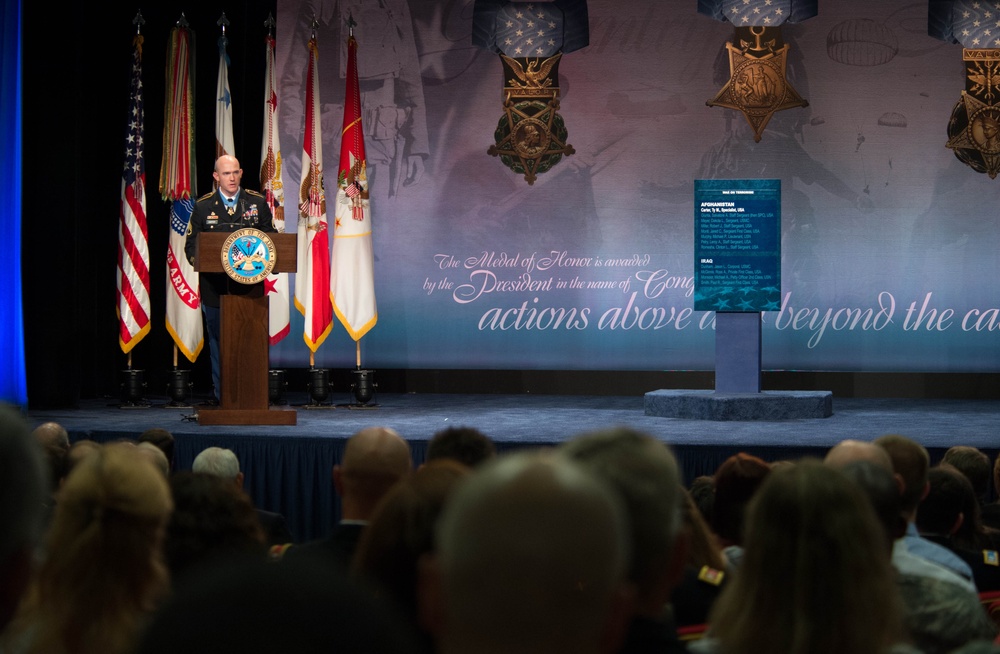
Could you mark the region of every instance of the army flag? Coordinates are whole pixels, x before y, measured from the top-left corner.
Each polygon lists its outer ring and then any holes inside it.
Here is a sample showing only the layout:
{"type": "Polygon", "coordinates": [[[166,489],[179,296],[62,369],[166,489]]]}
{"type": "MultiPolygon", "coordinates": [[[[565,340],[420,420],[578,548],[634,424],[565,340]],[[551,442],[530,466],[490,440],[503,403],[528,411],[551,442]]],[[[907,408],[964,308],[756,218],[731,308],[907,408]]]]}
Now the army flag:
{"type": "Polygon", "coordinates": [[[144,159],[144,119],[142,73],[142,35],[136,35],[133,41],[130,93],[125,142],[125,159],[121,187],[117,281],[117,311],[119,322],[119,340],[122,351],[127,354],[146,336],[150,329],[150,283],[144,159]]]}
{"type": "Polygon", "coordinates": [[[374,287],[374,261],[371,226],[371,213],[362,122],[361,102],[356,55],[357,43],[353,35],[348,38],[348,53],[344,110],[340,152],[330,287],[336,316],[354,340],[358,341],[376,324],[377,316],[374,287]]]}
{"type": "Polygon", "coordinates": [[[318,44],[314,35],[308,43],[309,56],[306,85],[304,146],[299,194],[297,236],[297,265],[295,287],[295,305],[304,317],[304,341],[313,354],[330,333],[332,326],[332,304],[330,294],[330,248],[323,179],[321,120],[318,75],[318,44]]]}
{"type": "MultiPolygon", "coordinates": [[[[275,68],[275,38],[270,34],[265,37],[266,57],[263,130],[260,177],[260,187],[272,212],[275,230],[280,233],[285,233],[284,204],[284,195],[282,177],[282,160],[278,132],[278,101],[275,68]]],[[[269,300],[269,343],[275,345],[290,333],[290,303],[288,277],[288,273],[274,273],[265,280],[265,291],[269,300]]]]}
{"type": "Polygon", "coordinates": [[[194,143],[193,111],[194,95],[191,52],[192,33],[187,26],[179,25],[172,30],[168,48],[166,79],[166,104],[161,172],[159,188],[162,198],[171,202],[170,229],[167,256],[167,281],[166,326],[177,347],[189,361],[195,361],[204,344],[198,277],[183,253],[193,203],[195,170],[193,153],[194,143]]]}

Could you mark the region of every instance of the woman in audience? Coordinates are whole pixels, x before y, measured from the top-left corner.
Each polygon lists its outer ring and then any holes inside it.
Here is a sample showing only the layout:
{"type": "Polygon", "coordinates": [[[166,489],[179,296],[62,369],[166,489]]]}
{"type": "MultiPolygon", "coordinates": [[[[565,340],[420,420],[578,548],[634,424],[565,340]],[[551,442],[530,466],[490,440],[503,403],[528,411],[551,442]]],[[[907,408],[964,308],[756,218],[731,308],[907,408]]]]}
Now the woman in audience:
{"type": "Polygon", "coordinates": [[[708,526],[690,493],[685,489],[682,501],[683,528],[687,534],[690,544],[683,577],[679,585],[672,592],[671,603],[675,624],[679,627],[698,625],[706,623],[710,608],[718,596],[727,578],[728,563],[715,535],[708,526]]]}
{"type": "Polygon", "coordinates": [[[731,566],[738,566],[742,555],[743,530],[744,516],[747,505],[760,485],[771,472],[771,465],[759,457],[743,452],[728,457],[719,467],[713,476],[714,492],[710,525],[724,551],[731,566]]]}
{"type": "Polygon", "coordinates": [[[255,508],[249,496],[228,479],[213,474],[180,470],[172,475],[170,483],[175,508],[168,523],[164,548],[171,576],[175,581],[202,565],[212,565],[219,560],[239,555],[254,556],[264,560],[267,555],[266,539],[255,508]]]}
{"type": "Polygon", "coordinates": [[[352,572],[355,577],[409,620],[420,635],[428,652],[431,648],[430,636],[422,633],[418,620],[416,591],[419,560],[421,556],[432,551],[434,529],[441,511],[454,488],[471,472],[471,468],[455,460],[442,458],[428,461],[407,478],[397,483],[380,502],[368,526],[360,539],[354,556],[352,572]]]}
{"type": "Polygon", "coordinates": [[[707,637],[690,644],[691,651],[727,654],[876,654],[917,651],[903,643],[904,633],[899,595],[895,585],[884,531],[869,501],[855,484],[840,472],[812,459],[775,469],[762,484],[747,510],[743,561],[712,609],[707,637]]]}
{"type": "Polygon", "coordinates": [[[172,507],[167,481],[159,470],[130,443],[117,443],[99,446],[75,466],[62,486],[47,537],[44,561],[6,637],[2,650],[9,654],[124,654],[132,650],[140,628],[168,590],[169,575],[162,554],[163,532],[172,507]]]}

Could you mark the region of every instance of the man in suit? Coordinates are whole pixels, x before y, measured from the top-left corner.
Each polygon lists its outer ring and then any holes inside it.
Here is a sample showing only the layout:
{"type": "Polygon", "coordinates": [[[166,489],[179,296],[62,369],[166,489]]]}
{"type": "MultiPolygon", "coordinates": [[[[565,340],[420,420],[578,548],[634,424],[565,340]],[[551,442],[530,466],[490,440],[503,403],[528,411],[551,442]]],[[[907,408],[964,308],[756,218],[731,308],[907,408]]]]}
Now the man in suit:
{"type": "MultiPolygon", "coordinates": [[[[213,177],[217,188],[213,192],[205,194],[196,201],[191,214],[185,246],[185,255],[191,264],[195,265],[199,233],[204,231],[231,232],[245,228],[255,228],[265,232],[275,232],[272,213],[263,195],[255,191],[241,187],[242,170],[238,160],[230,155],[222,155],[216,161],[213,177]]],[[[199,273],[199,291],[209,342],[215,401],[220,399],[220,364],[219,341],[221,319],[220,296],[227,294],[262,297],[264,293],[264,283],[245,284],[232,280],[226,273],[199,273]]],[[[209,253],[215,257],[219,253],[209,253]]]]}
{"type": "Polygon", "coordinates": [[[379,502],[396,483],[411,473],[413,468],[412,455],[409,443],[394,430],[383,426],[372,426],[359,430],[347,441],[341,463],[334,465],[332,472],[334,486],[341,502],[341,517],[338,523],[326,537],[293,546],[283,553],[283,558],[298,558],[304,556],[318,556],[337,565],[349,566],[361,534],[369,522],[379,502]]]}
{"type": "MultiPolygon", "coordinates": [[[[212,474],[233,481],[238,488],[243,490],[244,474],[240,469],[238,458],[232,450],[218,447],[207,447],[194,458],[191,471],[212,474]]],[[[282,514],[263,510],[258,508],[257,513],[262,527],[267,537],[269,547],[281,547],[292,542],[293,538],[287,526],[286,519],[282,514]]]]}

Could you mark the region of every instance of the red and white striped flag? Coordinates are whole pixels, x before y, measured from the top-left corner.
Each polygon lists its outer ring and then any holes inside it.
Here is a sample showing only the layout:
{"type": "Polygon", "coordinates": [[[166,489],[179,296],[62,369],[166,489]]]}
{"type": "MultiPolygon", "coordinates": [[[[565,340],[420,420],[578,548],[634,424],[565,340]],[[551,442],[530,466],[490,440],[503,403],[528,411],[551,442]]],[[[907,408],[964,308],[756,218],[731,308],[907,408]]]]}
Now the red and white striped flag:
{"type": "MultiPolygon", "coordinates": [[[[261,187],[272,213],[275,230],[280,233],[285,233],[284,196],[282,176],[282,159],[278,131],[278,101],[275,68],[275,38],[270,34],[265,38],[266,50],[266,59],[264,109],[260,180],[261,187]]],[[[265,287],[269,302],[269,341],[271,345],[278,343],[290,333],[290,303],[288,279],[288,273],[277,273],[269,276],[265,281],[265,287]]]]}
{"type": "Polygon", "coordinates": [[[304,317],[304,341],[314,354],[332,329],[332,303],[330,295],[330,258],[328,225],[323,181],[321,119],[318,76],[318,45],[314,35],[308,42],[309,56],[306,91],[304,147],[299,199],[299,211],[297,233],[297,266],[295,286],[295,305],[304,317]]]}
{"type": "Polygon", "coordinates": [[[374,262],[368,180],[362,122],[361,102],[356,55],[357,43],[353,35],[348,38],[348,54],[345,96],[332,259],[331,284],[335,314],[355,341],[359,340],[377,323],[377,312],[374,284],[374,262]]]}
{"type": "Polygon", "coordinates": [[[194,149],[193,108],[194,97],[191,51],[192,34],[188,27],[179,25],[172,30],[168,50],[167,62],[166,117],[164,128],[164,145],[159,188],[162,198],[171,202],[170,232],[167,255],[167,281],[166,326],[177,347],[189,361],[195,361],[204,344],[198,280],[197,274],[185,257],[184,250],[188,225],[192,209],[195,173],[193,153],[194,149]]]}
{"type": "Polygon", "coordinates": [[[228,41],[223,28],[223,33],[218,40],[219,58],[216,98],[216,158],[225,154],[235,156],[235,149],[233,127],[233,114],[231,98],[231,91],[228,78],[228,72],[229,60],[227,52],[227,45],[228,41]]]}
{"type": "Polygon", "coordinates": [[[119,342],[124,353],[129,353],[150,330],[150,283],[144,159],[144,115],[142,77],[142,35],[136,35],[133,44],[130,97],[125,144],[125,159],[121,187],[120,219],[117,282],[117,312],[119,320],[119,342]]]}

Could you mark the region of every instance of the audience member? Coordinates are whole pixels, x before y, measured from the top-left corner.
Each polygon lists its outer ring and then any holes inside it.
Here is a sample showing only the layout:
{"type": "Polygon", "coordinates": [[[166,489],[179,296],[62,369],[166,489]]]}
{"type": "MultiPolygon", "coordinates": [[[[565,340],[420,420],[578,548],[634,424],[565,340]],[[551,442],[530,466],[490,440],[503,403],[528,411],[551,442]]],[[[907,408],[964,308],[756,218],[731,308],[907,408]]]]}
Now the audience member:
{"type": "Polygon", "coordinates": [[[476,654],[494,652],[594,654],[616,652],[620,646],[631,614],[629,585],[626,580],[629,548],[627,516],[620,497],[607,484],[567,457],[548,451],[523,450],[500,456],[478,468],[455,490],[438,523],[435,554],[423,560],[420,573],[420,603],[423,622],[435,636],[439,654],[476,654]]]}
{"type": "Polygon", "coordinates": [[[175,439],[172,432],[164,428],[155,427],[146,430],[137,437],[137,443],[149,442],[159,448],[165,455],[169,463],[170,470],[173,471],[175,463],[174,457],[175,451],[175,439]]]}
{"type": "MultiPolygon", "coordinates": [[[[905,485],[900,475],[895,472],[892,459],[886,449],[872,442],[849,439],[840,442],[829,450],[824,460],[826,465],[839,469],[860,462],[868,462],[881,468],[891,477],[896,496],[891,508],[898,514],[894,520],[894,524],[889,526],[893,534],[892,564],[899,573],[929,578],[959,586],[971,597],[977,597],[977,590],[971,580],[961,576],[952,570],[931,561],[910,551],[905,540],[909,524],[909,511],[904,510],[903,492],[905,485]]],[[[876,506],[876,511],[885,510],[884,506],[876,506]]],[[[887,523],[889,519],[883,516],[887,523]]]]}
{"type": "Polygon", "coordinates": [[[49,421],[41,424],[34,428],[32,434],[44,451],[49,467],[49,476],[51,491],[50,511],[56,493],[67,471],[67,459],[70,446],[70,441],[68,432],[59,422],[49,421]]]}
{"type": "MultiPolygon", "coordinates": [[[[212,446],[204,449],[196,456],[192,464],[192,471],[214,475],[220,477],[233,483],[236,488],[245,493],[244,484],[245,476],[241,469],[237,455],[230,449],[212,446]]],[[[269,547],[282,547],[294,541],[287,524],[287,520],[283,514],[256,508],[257,518],[265,535],[265,540],[269,547]]]]}
{"type": "Polygon", "coordinates": [[[347,440],[341,464],[335,464],[332,471],[334,487],[340,499],[341,519],[326,537],[292,546],[285,551],[283,557],[318,556],[349,568],[361,533],[370,521],[376,507],[392,486],[412,472],[413,464],[410,446],[395,430],[381,425],[362,429],[347,440]]]}
{"type": "Polygon", "coordinates": [[[680,584],[672,591],[670,602],[675,622],[678,627],[702,625],[706,623],[712,606],[729,576],[727,572],[729,565],[716,537],[701,514],[690,493],[685,490],[683,494],[683,527],[690,539],[690,547],[680,584]]]}
{"type": "Polygon", "coordinates": [[[992,470],[992,464],[988,455],[976,447],[963,445],[958,445],[948,448],[942,458],[941,463],[950,465],[963,474],[971,483],[978,502],[983,505],[989,501],[992,470]]]}
{"type": "Polygon", "coordinates": [[[712,515],[712,507],[714,503],[714,478],[710,475],[701,475],[694,478],[689,487],[689,493],[699,512],[708,525],[711,525],[712,515]]]}
{"type": "Polygon", "coordinates": [[[264,560],[267,554],[265,535],[252,502],[246,494],[228,479],[204,472],[178,471],[169,478],[174,505],[174,510],[168,523],[164,543],[165,557],[173,579],[180,579],[193,571],[203,573],[205,566],[216,566],[223,560],[241,556],[258,556],[264,560]]]}
{"type": "Polygon", "coordinates": [[[136,445],[142,455],[147,457],[166,478],[169,478],[171,474],[171,468],[170,463],[167,457],[161,449],[152,443],[143,441],[145,442],[138,442],[136,445]]]}
{"type": "Polygon", "coordinates": [[[342,571],[301,561],[287,561],[279,565],[254,557],[228,560],[180,582],[171,596],[154,615],[141,637],[136,654],[265,654],[288,652],[298,654],[418,654],[404,621],[347,579],[342,571]]]}
{"type": "Polygon", "coordinates": [[[68,451],[66,465],[66,477],[73,470],[80,461],[88,455],[100,449],[101,445],[96,441],[89,439],[79,439],[72,443],[68,451]]]}
{"type": "Polygon", "coordinates": [[[621,427],[581,434],[563,444],[559,450],[613,487],[624,500],[631,544],[629,580],[635,589],[635,614],[629,625],[625,642],[620,652],[629,654],[647,652],[686,652],[668,608],[673,590],[680,584],[689,546],[688,533],[681,528],[682,494],[681,477],[674,455],[667,445],[644,433],[621,427]]]}
{"type": "Polygon", "coordinates": [[[417,605],[418,566],[421,556],[433,552],[434,530],[439,516],[452,491],[472,471],[469,466],[448,458],[440,458],[426,462],[412,474],[393,486],[379,504],[359,540],[353,561],[353,573],[357,579],[371,587],[376,595],[389,601],[409,619],[421,641],[425,652],[433,652],[431,636],[420,626],[417,605]]]}
{"type": "Polygon", "coordinates": [[[886,434],[872,441],[887,451],[891,460],[894,472],[902,482],[902,509],[907,522],[907,531],[903,538],[898,541],[894,547],[905,547],[911,552],[954,571],[974,585],[972,572],[967,563],[948,549],[921,537],[916,527],[916,519],[919,505],[929,490],[928,478],[929,454],[924,446],[905,436],[898,434],[886,434]]]}
{"type": "Polygon", "coordinates": [[[738,566],[742,556],[743,522],[745,510],[754,493],[771,471],[770,464],[756,456],[741,452],[726,459],[719,467],[713,477],[715,491],[710,525],[718,538],[731,565],[738,566]]]}
{"type": "Polygon", "coordinates": [[[474,467],[496,455],[495,445],[489,437],[477,428],[466,426],[456,426],[445,428],[436,432],[428,442],[425,458],[425,462],[441,458],[449,458],[454,459],[470,467],[474,467]]]}
{"type": "Polygon", "coordinates": [[[0,634],[4,631],[29,583],[33,567],[34,552],[42,533],[47,514],[45,506],[49,496],[49,482],[42,449],[31,435],[29,426],[14,406],[3,404],[0,408],[0,634]]]}
{"type": "Polygon", "coordinates": [[[81,460],[65,479],[47,536],[45,557],[9,630],[8,652],[28,653],[121,654],[131,652],[142,624],[167,592],[169,579],[162,552],[162,535],[172,507],[168,483],[161,473],[129,443],[106,444],[81,460]]]}
{"type": "Polygon", "coordinates": [[[975,586],[979,592],[1000,590],[1000,555],[993,540],[982,527],[979,518],[979,505],[972,485],[964,474],[946,463],[928,470],[929,491],[919,508],[916,523],[920,536],[947,548],[964,560],[972,568],[975,586]]]}
{"type": "Polygon", "coordinates": [[[816,460],[806,459],[779,468],[766,477],[747,509],[743,561],[712,609],[707,637],[691,644],[692,651],[731,654],[785,653],[834,654],[883,654],[888,651],[916,651],[903,645],[904,631],[899,597],[894,582],[887,540],[868,499],[844,474],[816,460]]]}
{"type": "Polygon", "coordinates": [[[893,564],[896,569],[896,583],[902,600],[904,625],[915,646],[924,654],[944,654],[974,638],[991,638],[995,629],[983,610],[977,595],[966,586],[955,583],[957,575],[926,560],[901,550],[895,550],[892,544],[906,533],[906,523],[900,511],[901,501],[898,484],[891,471],[891,464],[881,465],[870,460],[862,458],[852,461],[843,461],[838,467],[847,477],[858,485],[871,502],[886,534],[887,547],[892,549],[893,564]],[[928,574],[927,569],[939,569],[928,574]]]}
{"type": "Polygon", "coordinates": [[[981,515],[984,525],[988,526],[992,528],[1000,529],[1000,456],[999,454],[993,462],[992,471],[992,478],[993,486],[999,497],[992,502],[985,504],[982,508],[981,515]]]}

